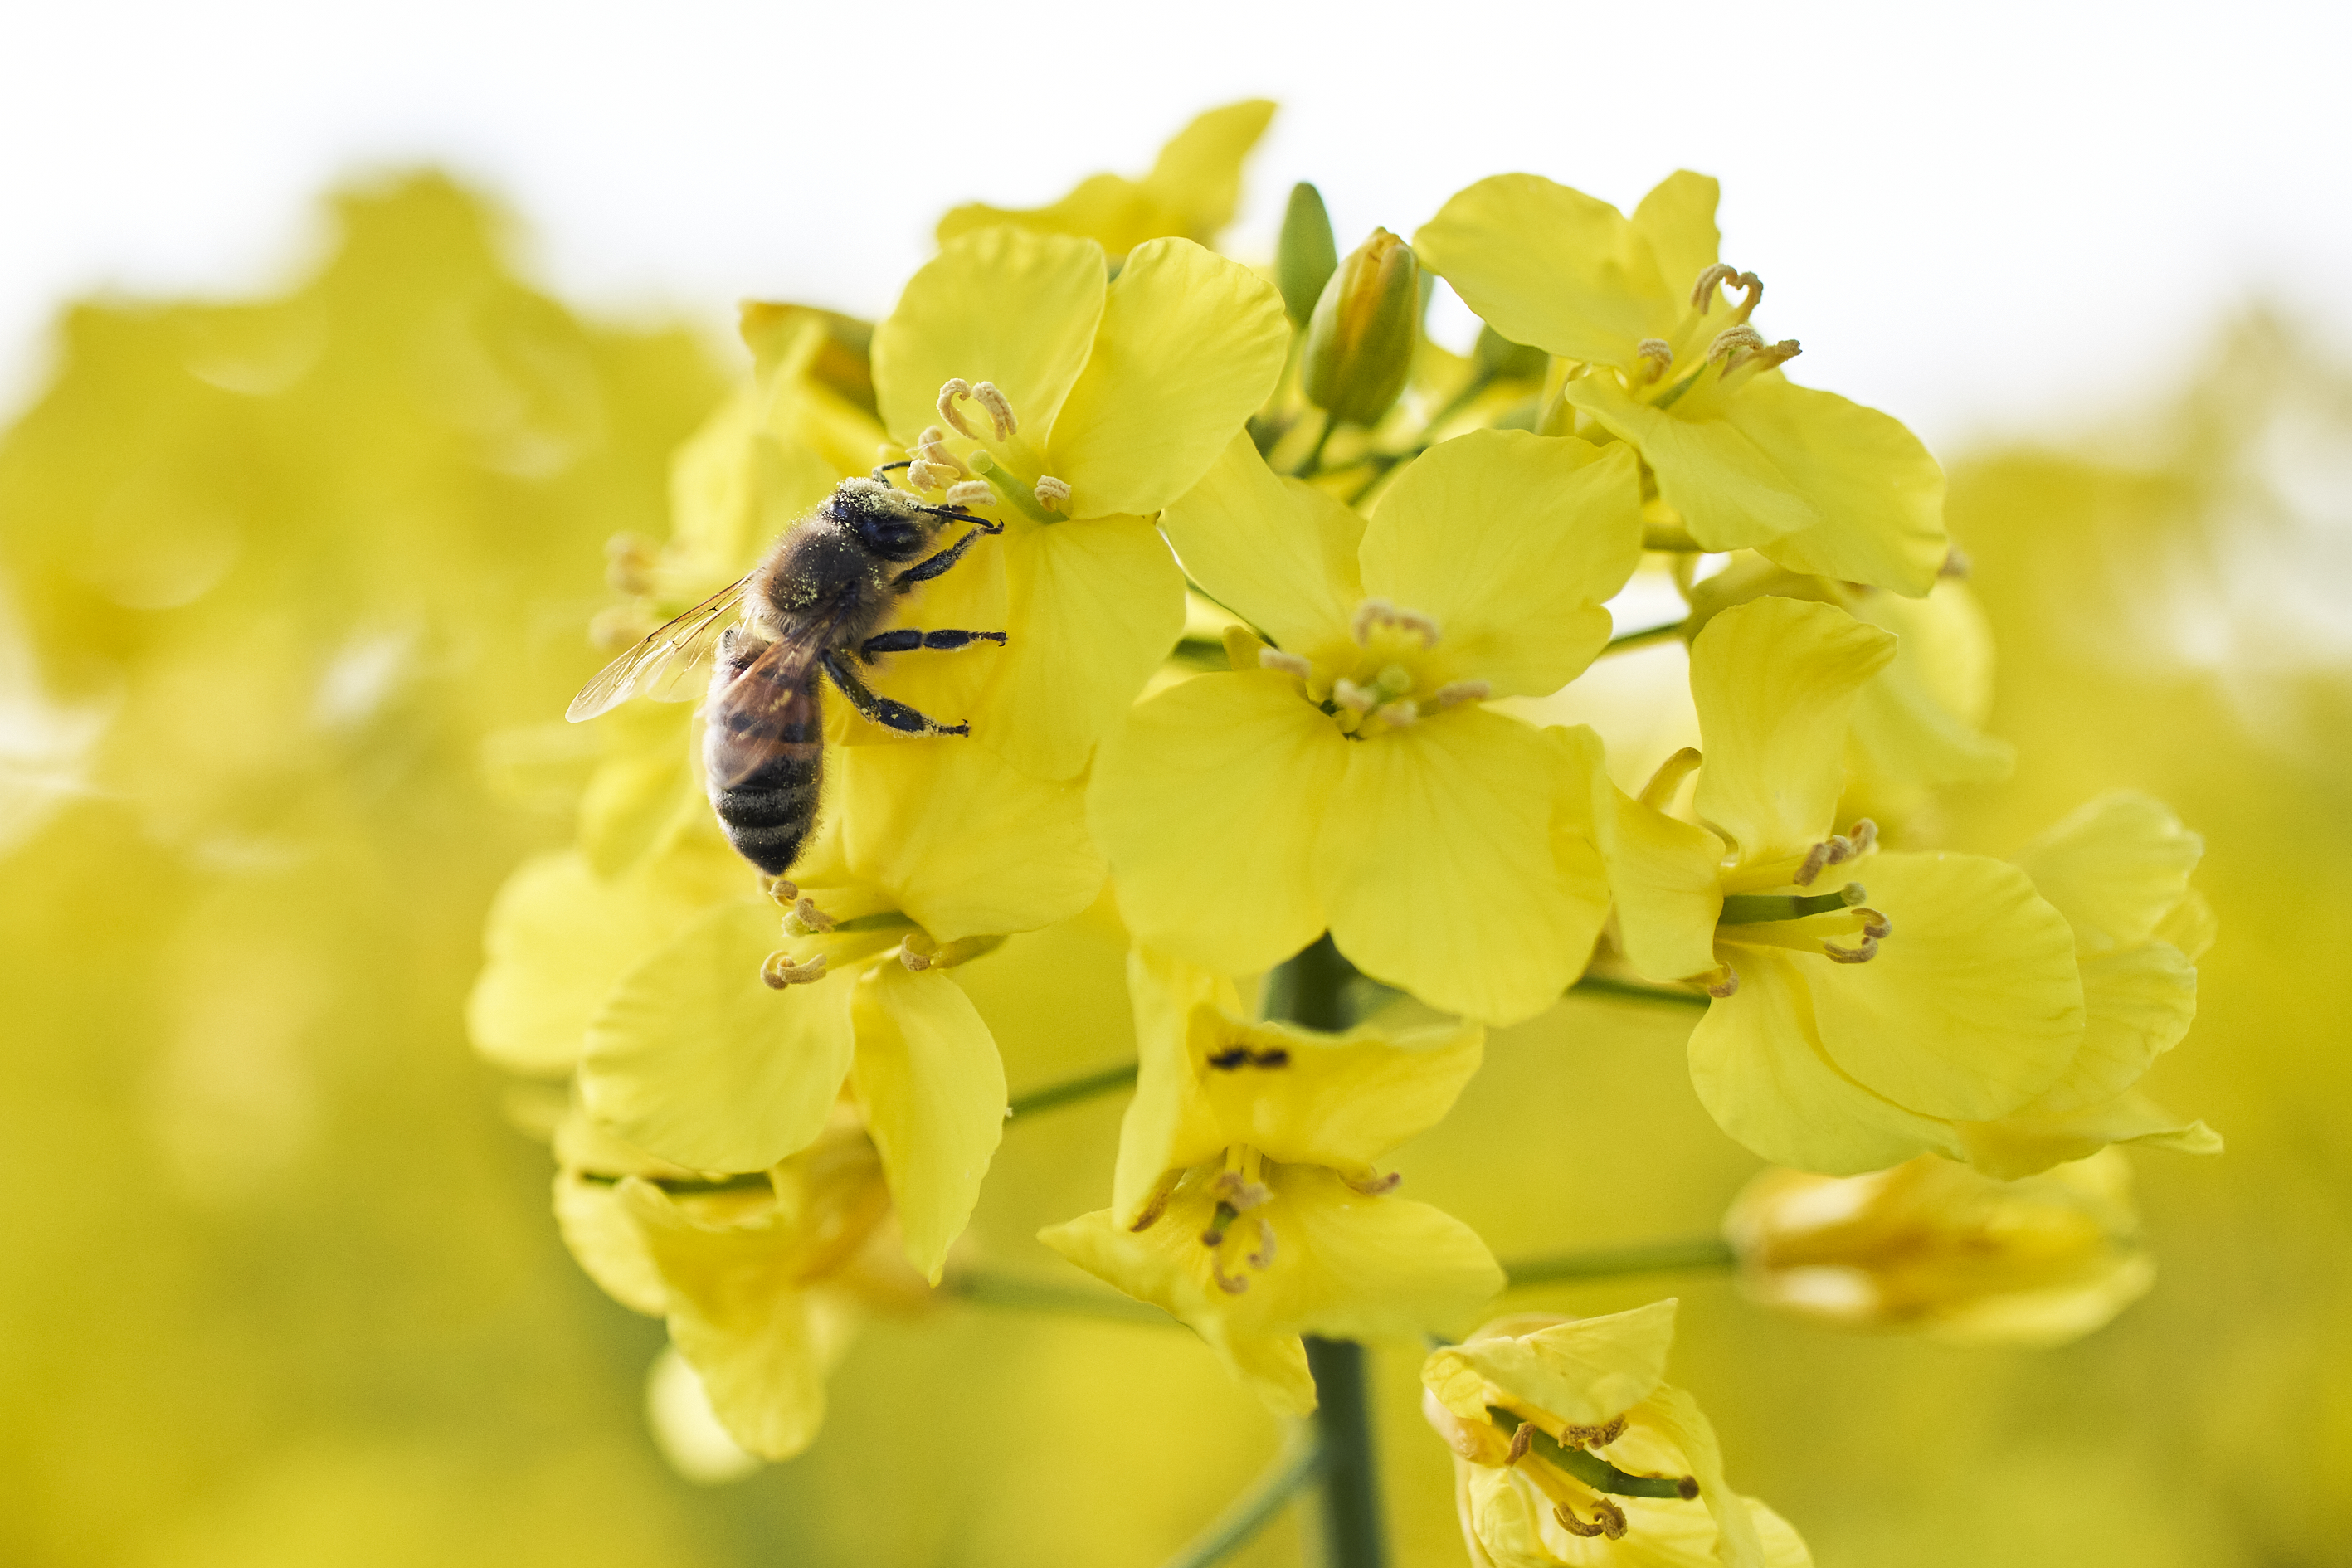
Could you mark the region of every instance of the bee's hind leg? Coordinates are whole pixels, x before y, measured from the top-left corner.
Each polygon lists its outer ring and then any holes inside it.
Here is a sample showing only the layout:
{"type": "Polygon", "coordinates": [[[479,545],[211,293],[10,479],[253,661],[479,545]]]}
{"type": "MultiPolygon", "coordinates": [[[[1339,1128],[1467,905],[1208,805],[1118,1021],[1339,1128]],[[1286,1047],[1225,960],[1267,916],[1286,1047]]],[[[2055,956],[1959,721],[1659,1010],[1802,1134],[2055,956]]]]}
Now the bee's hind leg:
{"type": "Polygon", "coordinates": [[[969,736],[969,724],[942,725],[908,705],[871,691],[849,667],[844,656],[848,650],[834,650],[820,657],[820,667],[865,719],[901,733],[934,736],[969,736]]]}
{"type": "Polygon", "coordinates": [[[957,629],[942,629],[927,632],[913,628],[899,628],[869,637],[857,649],[860,659],[869,663],[878,655],[919,650],[957,650],[982,641],[1003,645],[1007,639],[1005,631],[981,632],[957,629]]]}

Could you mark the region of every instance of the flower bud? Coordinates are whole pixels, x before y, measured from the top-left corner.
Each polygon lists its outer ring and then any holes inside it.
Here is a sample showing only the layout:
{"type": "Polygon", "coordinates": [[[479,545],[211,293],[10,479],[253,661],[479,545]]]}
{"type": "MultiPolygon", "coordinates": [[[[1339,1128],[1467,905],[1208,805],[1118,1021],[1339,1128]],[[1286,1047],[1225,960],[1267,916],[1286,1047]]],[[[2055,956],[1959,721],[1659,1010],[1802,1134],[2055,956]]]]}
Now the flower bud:
{"type": "Polygon", "coordinates": [[[1302,327],[1307,324],[1324,288],[1339,265],[1336,245],[1328,214],[1316,185],[1302,181],[1293,187],[1279,239],[1276,261],[1276,282],[1292,321],[1302,327]]]}
{"type": "Polygon", "coordinates": [[[1310,402],[1328,411],[1334,420],[1370,426],[1386,413],[1404,387],[1418,336],[1421,309],[1420,268],[1411,247],[1385,229],[1378,229],[1340,264],[1323,289],[1308,326],[1304,357],[1305,394],[1310,402]]]}
{"type": "Polygon", "coordinates": [[[2071,1341],[2101,1327],[2151,1285],[2154,1266],[2139,1243],[2124,1156],[2113,1150],[2015,1182],[2000,1182],[1938,1156],[1926,1155],[1887,1171],[1841,1178],[1769,1169],[1743,1189],[1725,1218],[1725,1233],[1739,1259],[1743,1288],[1761,1303],[1836,1326],[1917,1331],[1952,1342],[2050,1345],[2071,1341]]]}

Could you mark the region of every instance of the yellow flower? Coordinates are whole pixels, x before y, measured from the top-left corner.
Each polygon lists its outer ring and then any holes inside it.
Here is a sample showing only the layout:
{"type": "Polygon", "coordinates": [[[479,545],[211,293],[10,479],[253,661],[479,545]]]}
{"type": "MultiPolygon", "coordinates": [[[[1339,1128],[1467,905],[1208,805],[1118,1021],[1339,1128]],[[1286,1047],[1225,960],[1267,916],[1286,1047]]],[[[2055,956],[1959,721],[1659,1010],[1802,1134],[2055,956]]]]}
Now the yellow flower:
{"type": "Polygon", "coordinates": [[[1885,1171],[1842,1178],[1769,1169],[1748,1184],[1727,1214],[1724,1232],[1739,1257],[1742,1284],[1751,1297],[1793,1314],[1843,1327],[1906,1330],[1959,1343],[2059,1344],[2099,1329],[2150,1287],[2155,1268],[2140,1243],[2125,1157],[2112,1149],[2016,1182],[1998,1180],[1931,1154],[1885,1171]]]}
{"type": "Polygon", "coordinates": [[[1486,699],[1550,691],[1574,679],[1606,642],[1612,623],[1601,604],[1628,578],[1640,550],[1632,455],[1515,432],[1480,431],[1441,444],[1413,462],[1385,493],[1369,522],[1318,489],[1272,475],[1244,437],[1166,518],[1166,528],[1196,582],[1271,640],[1236,644],[1255,667],[1199,676],[1146,700],[1105,749],[1090,794],[1090,817],[1116,870],[1120,909],[1139,942],[1235,973],[1264,970],[1329,929],[1339,949],[1363,972],[1444,1008],[1502,1025],[1541,1011],[1580,973],[1605,911],[1606,890],[1577,799],[1556,805],[1540,732],[1486,708],[1486,699]]]}
{"type": "Polygon", "coordinates": [[[1961,1123],[1958,1136],[1970,1162],[1994,1176],[2023,1176],[2118,1142],[2197,1153],[2219,1153],[2222,1140],[2201,1121],[2184,1122],[2150,1101],[2135,1087],[2156,1058],[2183,1037],[2195,1017],[2198,961],[2216,934],[2210,907],[2188,884],[2203,846],[2160,801],[2120,792],[2090,802],[2015,857],[2042,896],[2064,916],[2073,929],[2087,1011],[2083,1045],[2063,1077],[2032,1100],[1996,1121],[1961,1123]]]}
{"type": "Polygon", "coordinates": [[[837,1113],[814,1144],[758,1177],[719,1184],[701,1182],[601,1135],[576,1115],[559,1126],[555,1206],[561,1234],[585,1272],[624,1306],[667,1319],[672,1342],[697,1374],[714,1415],[735,1442],[763,1459],[791,1458],[814,1439],[824,1411],[824,1378],[868,1305],[913,1304],[928,1293],[887,1237],[890,1199],[875,1146],[853,1117],[837,1113]]]}
{"type": "Polygon", "coordinates": [[[1060,200],[1045,207],[1022,210],[971,204],[953,208],[939,222],[936,238],[942,247],[974,230],[1002,224],[1092,239],[1115,258],[1150,239],[1173,236],[1209,245],[1231,221],[1239,198],[1241,164],[1264,132],[1277,106],[1268,100],[1252,99],[1220,107],[1201,114],[1162,147],[1151,171],[1139,180],[1108,174],[1090,175],[1060,200]]]}
{"type": "Polygon", "coordinates": [[[1570,361],[1559,393],[1579,422],[1638,447],[1664,508],[1706,550],[1752,547],[1791,570],[1926,595],[1947,557],[1941,469],[1896,420],[1829,393],[1794,385],[1777,367],[1798,352],[1794,341],[1768,343],[1748,321],[1763,290],[1755,276],[1718,265],[1715,180],[1679,171],[1650,193],[1629,219],[1609,205],[1533,174],[1496,175],[1461,191],[1413,237],[1416,253],[1505,337],[1570,361]],[[1727,309],[1726,288],[1740,290],[1741,302],[1727,309]]]}
{"type": "Polygon", "coordinates": [[[949,970],[990,950],[1003,934],[1043,927],[1087,907],[1100,889],[1104,869],[1084,830],[1077,785],[1033,780],[968,744],[849,748],[827,758],[843,805],[827,812],[794,889],[781,946],[775,905],[756,897],[710,906],[618,975],[595,1009],[580,1072],[590,1114],[627,1142],[693,1171],[743,1172],[768,1168],[819,1137],[846,1079],[880,1153],[912,1262],[933,1280],[969,1215],[1003,1122],[1005,1079],[990,1031],[949,970]]]}
{"type": "Polygon", "coordinates": [[[1767,595],[1829,603],[1896,637],[1895,658],[1856,695],[1846,752],[1845,806],[1884,823],[1915,816],[1927,807],[1935,788],[2005,780],[2014,766],[2014,748],[1980,731],[1992,700],[1993,651],[1990,628],[1966,582],[1954,575],[1940,576],[1926,597],[1907,598],[1876,588],[1790,571],[1745,552],[1690,590],[1690,636],[1722,609],[1767,595]]]}
{"type": "Polygon", "coordinates": [[[1662,810],[1699,755],[1685,752],[1634,801],[1606,781],[1591,731],[1556,731],[1593,786],[1595,820],[1617,901],[1618,936],[1628,962],[1653,980],[1701,979],[1715,998],[1689,1041],[1692,1073],[1702,1101],[1726,1131],[1769,1161],[1838,1174],[1880,1168],[1929,1149],[1960,1156],[1955,1121],[1992,1120],[2021,1109],[2060,1079],[2084,1037],[2084,989],[2067,922],[2017,867],[1975,855],[1874,852],[1874,828],[1832,835],[1849,717],[1858,690],[1893,658],[1895,639],[1829,605],[1768,596],[1718,614],[1692,643],[1691,683],[1706,751],[1693,802],[1701,827],[1662,810]],[[1867,889],[1838,868],[1866,854],[1867,889]]]}
{"type": "MultiPolygon", "coordinates": [[[[882,421],[916,460],[908,475],[919,490],[998,511],[1009,528],[978,560],[930,584],[936,616],[968,602],[1001,619],[935,623],[1009,631],[1005,647],[990,656],[986,689],[948,710],[970,715],[974,741],[1043,778],[1073,776],[1175,640],[1183,621],[1183,579],[1150,518],[1196,483],[1279,378],[1291,333],[1274,286],[1186,239],[1156,239],[1135,247],[1113,282],[1095,241],[997,226],[960,237],[917,273],[874,339],[874,373],[882,421]]],[[[929,699],[909,686],[900,695],[927,712],[929,699]]],[[[934,679],[910,664],[911,679],[934,679]]]]}
{"type": "Polygon", "coordinates": [[[1677,1303],[1671,1299],[1618,1314],[1579,1321],[1531,1313],[1496,1319],[1464,1342],[1432,1352],[1423,1366],[1423,1415],[1455,1453],[1456,1503],[1475,1568],[1597,1568],[1611,1563],[1670,1568],[1802,1568],[1811,1558],[1795,1531],[1766,1506],[1728,1489],[1714,1429],[1689,1394],[1663,1382],[1677,1303]]]}
{"type": "Polygon", "coordinates": [[[1389,1036],[1366,1027],[1334,1036],[1284,1024],[1244,1022],[1233,984],[1180,962],[1136,952],[1129,963],[1139,1037],[1140,1077],[1122,1127],[1112,1206],[1042,1231],[1041,1239],[1081,1268],[1184,1321],[1277,1411],[1303,1415],[1317,1403],[1301,1334],[1364,1339],[1416,1333],[1477,1307],[1503,1287],[1503,1275],[1475,1232],[1433,1207],[1391,1195],[1400,1177],[1374,1168],[1381,1156],[1441,1120],[1481,1059],[1484,1032],[1474,1023],[1389,1036]]]}

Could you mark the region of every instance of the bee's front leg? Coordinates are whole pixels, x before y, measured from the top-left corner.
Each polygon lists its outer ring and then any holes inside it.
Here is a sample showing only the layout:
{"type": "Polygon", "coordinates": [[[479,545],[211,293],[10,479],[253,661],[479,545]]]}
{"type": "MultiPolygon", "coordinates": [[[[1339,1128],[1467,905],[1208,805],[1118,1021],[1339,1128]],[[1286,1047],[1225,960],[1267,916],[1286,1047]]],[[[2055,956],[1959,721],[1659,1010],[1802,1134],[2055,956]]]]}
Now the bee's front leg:
{"type": "Polygon", "coordinates": [[[865,719],[902,733],[938,736],[969,736],[969,724],[942,725],[908,705],[873,692],[858,678],[847,662],[850,650],[841,648],[821,655],[820,667],[865,719]]]}
{"type": "Polygon", "coordinates": [[[1001,525],[997,530],[976,530],[967,533],[948,548],[898,574],[893,581],[894,587],[902,592],[915,584],[937,577],[950,568],[984,531],[1001,531],[1001,525]]]}
{"type": "Polygon", "coordinates": [[[942,629],[926,632],[913,628],[900,628],[877,634],[866,639],[857,649],[860,659],[870,663],[878,655],[918,650],[956,650],[982,641],[1003,645],[1007,638],[1004,631],[982,632],[956,629],[942,629]]]}

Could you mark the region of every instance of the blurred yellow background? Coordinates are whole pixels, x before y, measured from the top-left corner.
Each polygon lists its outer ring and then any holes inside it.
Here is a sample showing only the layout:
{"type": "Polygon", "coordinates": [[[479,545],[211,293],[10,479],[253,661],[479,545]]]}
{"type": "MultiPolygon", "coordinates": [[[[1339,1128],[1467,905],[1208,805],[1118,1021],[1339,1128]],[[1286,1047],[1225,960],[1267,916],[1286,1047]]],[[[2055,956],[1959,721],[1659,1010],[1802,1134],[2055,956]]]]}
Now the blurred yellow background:
{"type": "MultiPolygon", "coordinates": [[[[0,1562],[30,1565],[1011,1563],[1151,1564],[1177,1548],[1273,1455],[1275,1425],[1181,1329],[959,1306],[869,1326],[834,1377],[830,1425],[807,1457],[721,1489],[677,1479],[646,1435],[643,1381],[663,1333],[601,1296],[564,1255],[547,1212],[548,1158],[508,1121],[503,1079],[470,1057],[460,1020],[489,895],[524,854],[561,844],[596,737],[548,726],[599,656],[585,642],[608,535],[666,531],[667,458],[742,365],[689,332],[587,321],[516,278],[507,222],[446,180],[422,175],[345,191],[331,255],[300,288],[253,304],[98,302],[68,312],[50,383],[0,442],[0,1165],[10,1218],[0,1251],[0,1562]]],[[[2313,573],[2341,570],[2345,542],[2313,529],[2308,500],[2352,470],[2352,380],[2278,319],[2242,320],[2168,393],[2064,448],[1950,451],[1951,519],[2000,640],[1995,731],[2020,746],[2015,780],[1947,799],[1948,843],[2002,852],[2105,788],[2147,789],[2202,832],[2222,939],[2204,964],[2200,1024],[2150,1088],[2230,1140],[2220,1161],[2134,1155],[2159,1283],[2112,1327],[2058,1352],[1962,1350],[1805,1328],[1745,1304],[1722,1278],[1663,1276],[1523,1293],[1578,1311],[1684,1298],[1675,1370],[1722,1428],[1735,1483],[1772,1501],[1829,1564],[2274,1564],[2341,1561],[2352,1521],[2352,1152],[2338,1133],[2352,1073],[2328,1000],[2352,921],[2327,891],[2352,869],[2352,672],[2313,573]]],[[[1400,1158],[1412,1191],[1475,1225],[1502,1257],[1707,1232],[1754,1164],[1696,1105],[1679,1053],[1685,1015],[1582,1001],[1502,1036],[1450,1121],[1400,1158]]],[[[1014,1092],[1129,1056],[1117,933],[1082,919],[962,971],[1003,1044],[1014,1092]]],[[[1044,1114],[1007,1133],[969,1247],[989,1268],[1074,1280],[1030,1236],[1106,1195],[1117,1097],[1044,1114]]],[[[1414,1414],[1416,1347],[1380,1353],[1382,1458],[1401,1563],[1459,1563],[1446,1456],[1414,1414]]],[[[1292,1561],[1286,1521],[1238,1561],[1292,1561]]]]}

